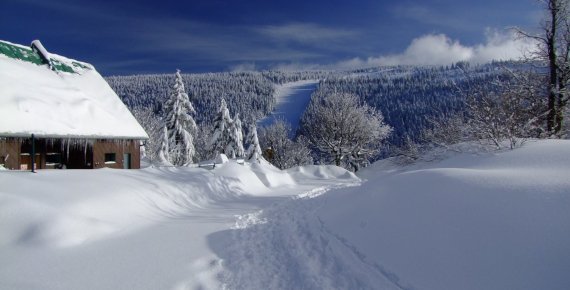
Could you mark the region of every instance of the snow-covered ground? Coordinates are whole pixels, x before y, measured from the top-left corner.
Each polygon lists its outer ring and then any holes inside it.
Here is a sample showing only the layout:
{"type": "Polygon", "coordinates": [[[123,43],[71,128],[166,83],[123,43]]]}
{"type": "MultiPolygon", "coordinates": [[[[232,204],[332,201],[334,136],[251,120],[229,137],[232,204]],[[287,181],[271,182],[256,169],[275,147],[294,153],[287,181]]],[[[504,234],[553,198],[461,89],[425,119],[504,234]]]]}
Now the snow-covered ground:
{"type": "Polygon", "coordinates": [[[458,153],[441,160],[400,167],[385,159],[359,173],[360,179],[338,167],[310,166],[281,171],[266,165],[240,165],[230,162],[211,171],[196,168],[149,168],[142,170],[41,171],[36,173],[1,171],[0,179],[0,289],[198,289],[202,288],[260,289],[569,289],[570,279],[570,140],[530,141],[520,149],[496,153],[458,153]]]}
{"type": "Polygon", "coordinates": [[[338,189],[319,196],[285,202],[264,211],[257,218],[268,222],[236,232],[216,233],[211,240],[226,241],[223,236],[234,235],[233,243],[220,245],[215,253],[227,261],[226,266],[233,274],[227,281],[231,288],[246,289],[276,288],[285,289],[434,289],[570,289],[570,141],[552,140],[528,143],[521,149],[499,153],[460,154],[438,162],[430,162],[402,168],[387,161],[378,162],[360,174],[365,181],[359,186],[338,189]]]}
{"type": "Polygon", "coordinates": [[[309,103],[311,95],[316,89],[319,81],[317,80],[306,80],[302,81],[292,82],[277,86],[275,95],[276,97],[276,104],[272,113],[258,122],[258,126],[268,126],[275,122],[275,120],[283,119],[291,124],[292,130],[294,133],[298,127],[300,119],[306,107],[309,103]]]}
{"type": "Polygon", "coordinates": [[[193,289],[203,287],[214,289],[222,286],[217,276],[222,270],[221,261],[212,250],[208,237],[217,232],[245,226],[257,222],[250,213],[313,189],[359,182],[355,175],[334,167],[307,167],[286,172],[265,164],[240,165],[232,161],[210,171],[198,168],[148,168],[141,170],[44,170],[37,173],[4,171],[0,175],[0,282],[0,289],[193,289]]]}

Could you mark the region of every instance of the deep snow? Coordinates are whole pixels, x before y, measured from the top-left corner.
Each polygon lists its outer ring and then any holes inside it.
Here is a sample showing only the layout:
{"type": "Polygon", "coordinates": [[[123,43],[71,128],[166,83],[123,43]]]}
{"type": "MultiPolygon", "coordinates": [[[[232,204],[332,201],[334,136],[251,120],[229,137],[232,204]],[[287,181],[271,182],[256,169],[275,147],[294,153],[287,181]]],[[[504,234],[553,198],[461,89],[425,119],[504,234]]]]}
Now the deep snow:
{"type": "Polygon", "coordinates": [[[334,184],[359,182],[355,175],[334,167],[308,167],[296,170],[293,175],[266,164],[251,164],[241,165],[230,161],[210,171],[198,168],[148,168],[141,170],[43,170],[35,174],[28,172],[2,171],[0,179],[0,289],[171,289],[222,288],[217,276],[222,270],[220,259],[212,252],[207,236],[216,232],[236,227],[243,216],[317,187],[326,187],[334,184]]]}
{"type": "Polygon", "coordinates": [[[570,283],[570,141],[550,140],[528,143],[521,149],[499,153],[459,154],[442,161],[423,163],[401,168],[387,160],[376,163],[359,175],[366,180],[361,185],[332,190],[327,193],[286,202],[270,207],[256,217],[267,222],[236,231],[217,232],[210,237],[218,256],[226,261],[225,267],[231,272],[226,281],[231,288],[244,289],[276,288],[283,289],[317,288],[354,289],[553,289],[568,289],[570,283]]]}
{"type": "Polygon", "coordinates": [[[441,160],[401,167],[385,159],[359,173],[360,179],[340,168],[329,166],[308,166],[281,171],[266,164],[243,166],[230,161],[212,171],[196,168],[149,168],[141,170],[55,170],[36,173],[1,171],[0,179],[0,289],[9,289],[243,289],[568,289],[570,280],[570,142],[561,140],[530,141],[520,149],[496,153],[455,153],[441,160]]]}

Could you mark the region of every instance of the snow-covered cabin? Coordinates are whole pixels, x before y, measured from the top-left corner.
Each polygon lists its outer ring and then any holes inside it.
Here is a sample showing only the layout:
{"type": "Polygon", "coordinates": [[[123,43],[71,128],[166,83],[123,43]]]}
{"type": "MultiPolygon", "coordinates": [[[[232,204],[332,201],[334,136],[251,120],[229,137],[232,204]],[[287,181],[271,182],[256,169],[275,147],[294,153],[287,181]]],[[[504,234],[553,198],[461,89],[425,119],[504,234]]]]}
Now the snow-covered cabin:
{"type": "Polygon", "coordinates": [[[23,46],[0,40],[0,165],[8,169],[19,170],[30,170],[33,162],[35,169],[60,168],[86,169],[107,167],[116,168],[140,168],[140,142],[149,138],[147,134],[115,93],[92,65],[49,53],[38,40],[33,41],[30,47],[23,46]]]}

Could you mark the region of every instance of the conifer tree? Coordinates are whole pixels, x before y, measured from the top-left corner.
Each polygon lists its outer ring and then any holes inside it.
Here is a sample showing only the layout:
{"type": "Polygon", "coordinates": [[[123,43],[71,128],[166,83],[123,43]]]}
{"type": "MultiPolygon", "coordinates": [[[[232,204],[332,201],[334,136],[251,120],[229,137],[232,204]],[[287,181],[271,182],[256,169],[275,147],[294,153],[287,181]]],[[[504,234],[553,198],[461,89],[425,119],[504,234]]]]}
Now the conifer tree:
{"type": "Polygon", "coordinates": [[[230,136],[230,129],[232,125],[232,121],[225,101],[222,97],[220,107],[216,116],[213,122],[214,124],[214,131],[210,142],[210,146],[211,152],[217,155],[223,153],[227,155],[228,151],[228,144],[229,146],[231,141],[230,136]]]}
{"type": "Polygon", "coordinates": [[[248,148],[245,154],[246,161],[247,160],[251,162],[259,162],[259,161],[262,157],[262,152],[260,147],[259,142],[256,125],[253,122],[249,127],[247,136],[246,137],[246,144],[248,144],[248,148]]]}
{"type": "Polygon", "coordinates": [[[166,125],[163,128],[160,141],[160,148],[158,153],[158,157],[160,164],[165,165],[170,165],[169,147],[168,132],[166,125]]]}
{"type": "Polygon", "coordinates": [[[169,98],[164,105],[164,110],[166,114],[165,124],[167,128],[168,139],[169,143],[169,160],[173,165],[180,166],[186,166],[192,163],[193,156],[195,155],[195,148],[193,142],[193,137],[192,133],[196,131],[196,124],[191,114],[196,113],[185,90],[184,84],[179,69],[176,74],[175,82],[169,98]]]}
{"type": "Polygon", "coordinates": [[[237,113],[230,127],[230,142],[226,151],[230,154],[227,156],[233,158],[240,157],[244,157],[245,153],[243,142],[243,134],[242,125],[241,121],[239,117],[239,113],[237,113]]]}

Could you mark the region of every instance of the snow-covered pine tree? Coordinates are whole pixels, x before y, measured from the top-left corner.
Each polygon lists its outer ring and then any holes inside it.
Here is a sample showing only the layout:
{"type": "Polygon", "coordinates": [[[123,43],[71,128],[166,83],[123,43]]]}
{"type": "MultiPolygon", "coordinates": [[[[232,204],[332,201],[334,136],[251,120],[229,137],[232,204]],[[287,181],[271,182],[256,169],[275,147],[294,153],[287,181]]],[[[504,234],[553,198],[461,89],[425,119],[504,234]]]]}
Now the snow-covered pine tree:
{"type": "Polygon", "coordinates": [[[169,147],[168,132],[166,125],[163,128],[162,133],[162,137],[160,140],[160,148],[157,155],[158,155],[159,163],[163,165],[170,165],[169,147]]]}
{"type": "Polygon", "coordinates": [[[249,127],[247,136],[246,137],[246,144],[248,144],[248,147],[246,152],[245,155],[246,160],[250,162],[259,162],[259,161],[262,157],[262,152],[259,143],[259,141],[257,133],[257,128],[254,122],[249,127]]]}
{"type": "Polygon", "coordinates": [[[191,114],[196,113],[185,90],[184,84],[179,69],[176,74],[175,82],[169,98],[164,105],[164,110],[166,114],[165,124],[167,128],[168,132],[170,162],[176,166],[186,166],[192,163],[192,159],[195,153],[195,148],[193,142],[193,137],[192,133],[196,131],[196,124],[191,114]]]}
{"type": "Polygon", "coordinates": [[[232,125],[232,121],[225,101],[222,97],[220,107],[216,116],[213,122],[214,126],[214,129],[210,143],[211,152],[215,155],[222,153],[227,154],[228,145],[230,145],[230,129],[232,125]]]}
{"type": "Polygon", "coordinates": [[[239,113],[236,113],[233,121],[230,127],[230,141],[226,149],[226,156],[233,158],[240,157],[244,157],[245,153],[243,142],[243,134],[242,125],[241,121],[239,117],[239,113]]]}

